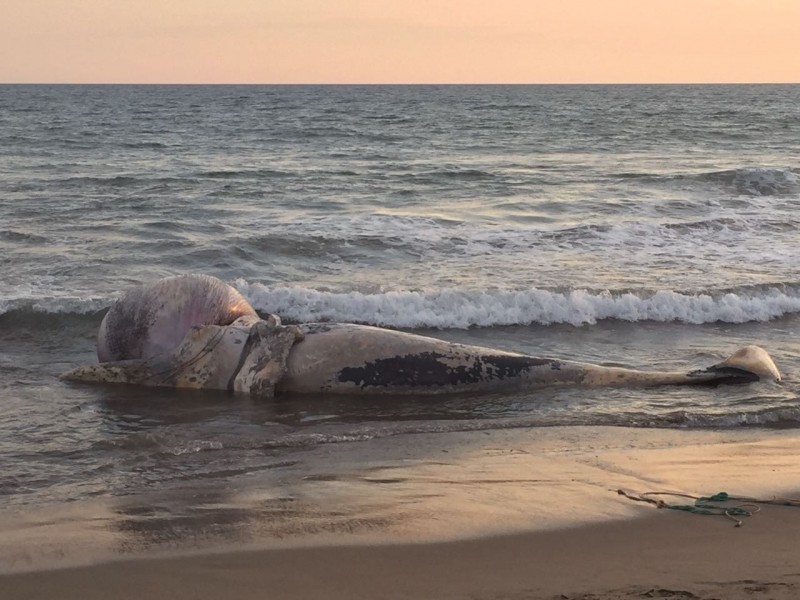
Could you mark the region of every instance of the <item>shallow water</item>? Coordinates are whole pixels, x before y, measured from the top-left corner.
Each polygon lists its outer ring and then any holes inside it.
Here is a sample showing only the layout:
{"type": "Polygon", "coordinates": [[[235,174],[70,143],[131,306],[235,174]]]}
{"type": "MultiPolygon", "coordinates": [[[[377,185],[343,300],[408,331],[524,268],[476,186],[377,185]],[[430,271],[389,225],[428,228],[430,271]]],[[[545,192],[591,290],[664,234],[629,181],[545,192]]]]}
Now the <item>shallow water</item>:
{"type": "Polygon", "coordinates": [[[0,458],[0,494],[6,507],[35,507],[49,503],[126,496],[194,484],[208,488],[240,484],[266,471],[280,473],[310,449],[357,442],[368,458],[371,441],[423,432],[520,430],[556,425],[617,425],[666,428],[796,428],[800,422],[796,373],[800,367],[800,262],[796,245],[800,196],[800,87],[796,86],[208,86],[0,86],[0,458]],[[189,271],[211,274],[231,282],[261,311],[278,313],[287,321],[333,320],[380,324],[452,340],[554,357],[666,370],[709,366],[745,343],[765,345],[786,377],[783,384],[697,390],[550,390],[512,395],[446,398],[279,398],[268,403],[220,394],[82,386],[60,382],[57,374],[94,359],[94,337],[104,310],[123,289],[140,282],[189,271]]]}

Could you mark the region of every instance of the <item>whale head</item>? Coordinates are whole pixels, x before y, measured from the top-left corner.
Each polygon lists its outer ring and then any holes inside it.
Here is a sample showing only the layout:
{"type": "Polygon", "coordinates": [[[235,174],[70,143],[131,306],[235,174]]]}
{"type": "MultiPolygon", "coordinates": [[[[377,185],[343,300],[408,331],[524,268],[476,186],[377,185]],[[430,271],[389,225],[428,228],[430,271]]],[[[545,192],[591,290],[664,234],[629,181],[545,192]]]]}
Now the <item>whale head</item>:
{"type": "Polygon", "coordinates": [[[167,278],[131,289],[112,305],[101,323],[97,340],[97,354],[100,362],[105,362],[147,358],[172,351],[178,347],[192,327],[207,325],[229,325],[242,316],[257,316],[256,312],[239,292],[219,279],[204,275],[185,275],[167,278]]]}

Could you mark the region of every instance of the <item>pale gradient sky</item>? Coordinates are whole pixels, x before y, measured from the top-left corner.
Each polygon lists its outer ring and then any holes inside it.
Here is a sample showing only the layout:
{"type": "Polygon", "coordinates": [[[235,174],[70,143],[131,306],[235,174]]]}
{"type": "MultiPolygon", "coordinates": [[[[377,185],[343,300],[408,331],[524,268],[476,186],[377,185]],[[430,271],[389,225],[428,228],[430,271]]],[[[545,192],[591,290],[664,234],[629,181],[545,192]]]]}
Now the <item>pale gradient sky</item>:
{"type": "Polygon", "coordinates": [[[434,83],[800,82],[800,0],[48,0],[0,0],[0,82],[268,83],[434,83]]]}

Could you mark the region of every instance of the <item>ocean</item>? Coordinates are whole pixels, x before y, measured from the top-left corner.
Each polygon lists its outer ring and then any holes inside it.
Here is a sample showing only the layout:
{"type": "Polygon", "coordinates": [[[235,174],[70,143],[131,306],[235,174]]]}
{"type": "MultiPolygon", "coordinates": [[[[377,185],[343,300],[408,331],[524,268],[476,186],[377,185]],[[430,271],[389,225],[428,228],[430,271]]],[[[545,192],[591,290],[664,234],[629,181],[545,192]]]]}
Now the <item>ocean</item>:
{"type": "Polygon", "coordinates": [[[800,366],[800,85],[436,86],[139,86],[2,85],[0,97],[0,513],[182,489],[282,488],[309,475],[299,466],[310,453],[352,443],[365,458],[380,439],[468,431],[536,431],[543,427],[591,425],[680,429],[800,428],[800,401],[795,376],[800,366]],[[558,389],[508,395],[434,398],[279,397],[270,401],[212,393],[81,385],[59,381],[58,374],[95,359],[95,335],[105,310],[126,288],[183,272],[215,275],[231,283],[261,312],[279,314],[285,322],[336,321],[374,324],[457,341],[552,357],[649,369],[688,369],[711,365],[746,343],[767,348],[785,377],[784,383],[710,389],[558,389]]]}

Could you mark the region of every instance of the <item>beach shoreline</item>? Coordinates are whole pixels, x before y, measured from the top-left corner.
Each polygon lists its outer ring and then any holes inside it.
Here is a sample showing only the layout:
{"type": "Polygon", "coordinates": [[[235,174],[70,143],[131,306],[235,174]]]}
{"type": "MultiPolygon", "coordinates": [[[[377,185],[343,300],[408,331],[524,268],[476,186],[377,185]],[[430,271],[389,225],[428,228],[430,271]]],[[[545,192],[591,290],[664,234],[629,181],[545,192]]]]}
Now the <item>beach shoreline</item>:
{"type": "Polygon", "coordinates": [[[662,511],[634,519],[510,535],[431,543],[322,545],[120,560],[95,565],[0,576],[0,584],[10,599],[68,598],[226,598],[247,600],[257,598],[473,598],[559,598],[604,600],[614,598],[795,598],[800,590],[800,564],[796,555],[797,508],[771,507],[739,529],[726,520],[662,511]]]}
{"type": "Polygon", "coordinates": [[[653,598],[681,582],[738,581],[791,582],[782,537],[796,530],[797,510],[769,506],[736,529],[728,519],[662,511],[616,494],[668,491],[768,497],[800,488],[799,267],[800,189],[800,85],[587,85],[339,86],[1,85],[0,244],[5,258],[0,300],[0,597],[178,597],[317,596],[482,597],[587,594],[645,584],[653,598]],[[785,377],[780,384],[654,388],[559,386],[493,394],[393,395],[280,394],[270,399],[202,390],[69,383],[58,376],[97,359],[97,333],[105,312],[128,288],[165,277],[192,273],[217,277],[235,287],[260,314],[278,314],[285,323],[361,323],[532,356],[646,370],[688,372],[717,364],[741,346],[763,345],[785,377]],[[758,550],[733,573],[725,567],[744,538],[758,550]],[[775,515],[785,515],[775,530],[755,535],[775,515]],[[692,538],[697,529],[716,544],[692,538]]]}
{"type": "Polygon", "coordinates": [[[731,519],[664,510],[617,495],[617,487],[636,492],[671,490],[707,494],[725,491],[735,495],[800,497],[792,488],[800,478],[800,434],[792,430],[703,431],[557,427],[528,430],[426,434],[370,442],[370,457],[358,443],[337,444],[307,452],[305,463],[280,474],[282,511],[263,511],[264,499],[252,489],[266,484],[275,499],[275,481],[257,483],[214,500],[183,490],[164,495],[85,504],[58,511],[52,506],[34,515],[24,509],[0,519],[1,586],[13,598],[183,598],[311,598],[527,598],[750,597],[789,598],[800,591],[800,561],[795,552],[800,508],[768,505],[736,527],[731,519]],[[193,505],[194,513],[177,510],[178,500],[193,505]]]}

